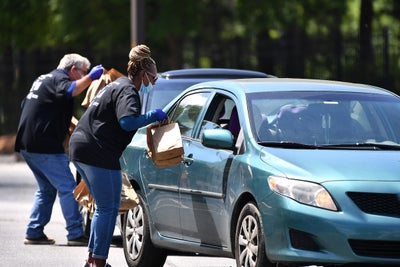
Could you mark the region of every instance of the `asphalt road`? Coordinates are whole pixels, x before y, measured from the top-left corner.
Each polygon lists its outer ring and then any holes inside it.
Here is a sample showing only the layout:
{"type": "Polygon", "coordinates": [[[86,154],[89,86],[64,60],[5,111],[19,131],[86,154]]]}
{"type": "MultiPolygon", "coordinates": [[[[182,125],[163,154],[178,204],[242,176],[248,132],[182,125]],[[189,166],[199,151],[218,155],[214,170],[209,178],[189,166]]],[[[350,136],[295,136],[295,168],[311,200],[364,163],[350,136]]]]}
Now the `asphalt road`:
{"type": "MultiPolygon", "coordinates": [[[[65,222],[62,216],[59,203],[57,199],[53,208],[52,219],[45,229],[45,233],[50,237],[56,239],[56,244],[49,246],[27,246],[23,244],[23,240],[33,198],[34,193],[36,189],[36,183],[30,170],[24,162],[16,162],[14,155],[10,156],[6,156],[0,155],[0,266],[15,266],[13,267],[26,266],[40,267],[55,266],[66,267],[73,266],[82,266],[87,253],[86,247],[68,247],[66,237],[65,222]]],[[[199,257],[177,257],[168,257],[164,267],[236,267],[234,259],[199,257]]],[[[108,262],[114,267],[120,267],[127,266],[121,245],[121,238],[117,229],[110,250],[108,262]]]]}
{"type": "MultiPolygon", "coordinates": [[[[58,199],[57,198],[53,208],[52,217],[50,223],[46,226],[45,231],[46,235],[56,240],[56,245],[32,245],[28,246],[23,244],[23,240],[25,235],[25,228],[28,221],[34,194],[36,190],[36,182],[27,164],[15,155],[5,156],[0,154],[0,267],[4,266],[23,267],[27,266],[36,267],[62,267],[83,266],[87,253],[86,247],[69,247],[67,244],[65,225],[58,199]]],[[[169,256],[166,261],[163,267],[236,267],[235,260],[230,258],[200,257],[169,256]]],[[[118,227],[116,227],[112,244],[110,248],[108,262],[114,267],[126,267],[127,265],[124,257],[121,238],[118,227]]],[[[75,168],[71,165],[71,169],[75,174],[75,168]]]]}

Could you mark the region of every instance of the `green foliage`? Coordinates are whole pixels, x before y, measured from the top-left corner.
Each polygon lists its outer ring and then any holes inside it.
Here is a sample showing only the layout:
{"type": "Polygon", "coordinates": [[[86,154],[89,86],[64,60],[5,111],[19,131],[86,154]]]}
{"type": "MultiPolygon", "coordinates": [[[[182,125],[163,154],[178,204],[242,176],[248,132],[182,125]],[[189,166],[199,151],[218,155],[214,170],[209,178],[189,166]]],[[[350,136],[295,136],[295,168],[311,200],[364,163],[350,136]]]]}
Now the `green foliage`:
{"type": "MultiPolygon", "coordinates": [[[[223,67],[255,69],[282,77],[299,77],[333,79],[370,83],[397,92],[400,87],[400,79],[397,74],[400,69],[400,0],[350,0],[342,1],[320,0],[143,0],[136,1],[143,1],[145,7],[143,11],[144,21],[140,26],[144,29],[145,39],[139,41],[145,43],[152,49],[152,56],[156,59],[159,71],[187,67],[223,67]],[[370,35],[365,43],[360,42],[360,22],[365,14],[360,13],[362,3],[371,3],[373,7],[370,35]],[[363,55],[367,58],[367,67],[363,66],[363,55]]],[[[53,68],[65,51],[75,51],[88,57],[95,64],[101,63],[106,67],[113,67],[124,73],[131,42],[130,0],[107,0],[87,1],[65,0],[0,0],[0,130],[12,128],[17,113],[15,108],[35,77],[53,68]]]]}
{"type": "Polygon", "coordinates": [[[54,0],[59,2],[59,9],[61,25],[58,33],[58,37],[63,44],[77,46],[80,48],[93,49],[108,49],[116,44],[123,43],[128,46],[130,38],[130,1],[126,0],[90,1],[62,0],[54,0]]]}
{"type": "Polygon", "coordinates": [[[51,15],[49,1],[25,0],[2,0],[0,3],[0,24],[1,29],[0,52],[4,51],[6,47],[11,46],[25,49],[29,49],[35,47],[45,46],[49,43],[51,38],[50,31],[50,26],[54,17],[52,13],[51,15]]]}
{"type": "Polygon", "coordinates": [[[21,49],[27,49],[43,47],[60,46],[72,46],[76,49],[89,48],[100,49],[108,49],[117,43],[123,43],[129,47],[130,35],[130,0],[89,1],[55,0],[2,0],[0,4],[0,21],[2,37],[0,40],[0,53],[8,46],[21,49]]]}
{"type": "Polygon", "coordinates": [[[146,22],[147,36],[155,42],[162,41],[171,36],[181,37],[182,36],[191,36],[195,35],[200,31],[205,20],[205,7],[208,0],[201,0],[197,1],[189,0],[165,0],[161,1],[155,0],[147,0],[145,10],[147,18],[146,22]]]}

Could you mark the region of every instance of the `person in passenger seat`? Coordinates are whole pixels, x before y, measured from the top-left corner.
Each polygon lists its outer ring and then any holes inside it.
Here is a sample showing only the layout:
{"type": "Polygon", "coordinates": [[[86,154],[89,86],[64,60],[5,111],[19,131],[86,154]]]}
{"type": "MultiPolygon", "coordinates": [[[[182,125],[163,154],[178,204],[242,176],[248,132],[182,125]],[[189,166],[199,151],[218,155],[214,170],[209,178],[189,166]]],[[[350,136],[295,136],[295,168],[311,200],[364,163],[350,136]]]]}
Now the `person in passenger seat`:
{"type": "Polygon", "coordinates": [[[234,106],[231,112],[230,120],[229,121],[228,128],[231,132],[234,138],[234,140],[236,140],[239,134],[241,128],[240,125],[238,114],[236,106],[234,106]]]}

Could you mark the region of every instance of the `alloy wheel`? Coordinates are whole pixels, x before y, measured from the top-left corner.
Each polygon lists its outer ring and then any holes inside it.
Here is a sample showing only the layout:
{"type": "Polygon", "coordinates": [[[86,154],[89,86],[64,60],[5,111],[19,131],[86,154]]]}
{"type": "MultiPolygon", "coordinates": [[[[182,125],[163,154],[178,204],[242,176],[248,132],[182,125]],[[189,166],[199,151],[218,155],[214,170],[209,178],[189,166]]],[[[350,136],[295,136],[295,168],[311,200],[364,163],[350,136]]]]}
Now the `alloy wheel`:
{"type": "Polygon", "coordinates": [[[129,210],[127,214],[126,223],[124,231],[125,231],[125,236],[127,247],[127,251],[132,259],[136,259],[139,255],[143,242],[143,211],[140,205],[139,205],[133,209],[129,210]]]}
{"type": "Polygon", "coordinates": [[[239,236],[239,244],[240,258],[241,266],[248,267],[255,267],[257,259],[258,251],[259,238],[258,237],[258,226],[256,221],[254,217],[247,215],[242,222],[240,231],[239,236]]]}

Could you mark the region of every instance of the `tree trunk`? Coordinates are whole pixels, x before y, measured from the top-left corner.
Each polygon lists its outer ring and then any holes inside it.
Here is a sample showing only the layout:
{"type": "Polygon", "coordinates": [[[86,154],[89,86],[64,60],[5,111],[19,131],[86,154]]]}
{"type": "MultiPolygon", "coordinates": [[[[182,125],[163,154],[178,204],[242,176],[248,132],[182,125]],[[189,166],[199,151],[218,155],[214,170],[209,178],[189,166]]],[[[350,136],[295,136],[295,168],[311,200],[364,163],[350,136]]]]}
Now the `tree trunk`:
{"type": "Polygon", "coordinates": [[[365,82],[369,82],[373,76],[372,73],[373,69],[373,60],[372,37],[372,27],[373,11],[373,7],[372,0],[362,0],[360,10],[360,23],[359,28],[360,34],[359,41],[360,55],[359,53],[360,59],[360,69],[359,67],[360,73],[359,72],[361,81],[365,82]]]}

